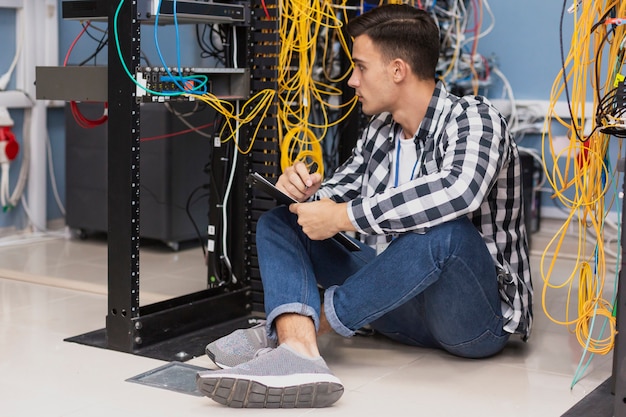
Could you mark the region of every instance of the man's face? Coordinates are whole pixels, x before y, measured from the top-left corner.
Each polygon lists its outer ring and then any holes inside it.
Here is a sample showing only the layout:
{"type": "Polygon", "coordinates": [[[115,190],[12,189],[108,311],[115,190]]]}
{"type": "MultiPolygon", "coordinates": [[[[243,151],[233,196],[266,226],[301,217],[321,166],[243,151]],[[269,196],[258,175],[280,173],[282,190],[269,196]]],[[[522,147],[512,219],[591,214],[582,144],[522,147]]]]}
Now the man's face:
{"type": "Polygon", "coordinates": [[[352,59],[354,63],[354,69],[348,83],[349,86],[355,89],[355,93],[362,104],[362,110],[364,114],[371,115],[378,114],[385,111],[392,112],[395,99],[393,77],[393,72],[390,63],[386,63],[383,58],[378,49],[367,35],[362,35],[355,38],[352,51],[352,59]]]}

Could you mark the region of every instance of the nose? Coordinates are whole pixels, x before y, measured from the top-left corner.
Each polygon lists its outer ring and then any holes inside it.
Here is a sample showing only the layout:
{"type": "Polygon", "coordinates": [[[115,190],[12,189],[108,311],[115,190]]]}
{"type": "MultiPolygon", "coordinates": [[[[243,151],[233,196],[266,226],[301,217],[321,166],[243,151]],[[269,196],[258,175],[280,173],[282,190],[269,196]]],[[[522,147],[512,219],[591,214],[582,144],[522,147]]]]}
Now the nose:
{"type": "Polygon", "coordinates": [[[358,85],[358,80],[355,74],[355,71],[353,71],[347,83],[351,88],[356,88],[358,85]]]}

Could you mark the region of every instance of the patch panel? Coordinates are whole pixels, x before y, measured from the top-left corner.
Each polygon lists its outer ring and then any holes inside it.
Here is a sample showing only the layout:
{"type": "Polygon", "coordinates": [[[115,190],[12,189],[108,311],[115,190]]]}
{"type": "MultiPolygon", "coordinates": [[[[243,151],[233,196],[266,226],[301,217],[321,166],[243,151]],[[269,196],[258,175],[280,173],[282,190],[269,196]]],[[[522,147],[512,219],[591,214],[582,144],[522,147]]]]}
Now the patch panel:
{"type": "Polygon", "coordinates": [[[159,67],[141,67],[136,70],[137,90],[137,102],[145,102],[190,101],[196,100],[193,96],[185,94],[177,94],[184,90],[192,94],[200,95],[210,93],[222,99],[244,99],[248,97],[250,89],[249,82],[249,70],[242,68],[182,68],[180,72],[176,69],[159,67]]]}

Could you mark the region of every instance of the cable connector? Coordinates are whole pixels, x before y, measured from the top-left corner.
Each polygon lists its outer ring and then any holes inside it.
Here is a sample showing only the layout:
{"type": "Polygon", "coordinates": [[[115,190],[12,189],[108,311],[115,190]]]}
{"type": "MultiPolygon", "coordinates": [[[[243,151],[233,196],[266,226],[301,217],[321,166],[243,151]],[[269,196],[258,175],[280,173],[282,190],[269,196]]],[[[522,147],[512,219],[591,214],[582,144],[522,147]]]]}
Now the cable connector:
{"type": "Polygon", "coordinates": [[[572,5],[568,8],[567,12],[570,14],[574,13],[582,4],[582,0],[575,0],[572,5]]]}
{"type": "Polygon", "coordinates": [[[15,136],[12,131],[12,127],[14,126],[14,122],[9,113],[7,107],[0,107],[0,163],[7,163],[15,159],[19,151],[19,145],[15,138],[15,136]]]}
{"type": "Polygon", "coordinates": [[[0,128],[0,163],[7,163],[12,161],[16,158],[19,151],[19,144],[15,139],[14,135],[10,128],[12,127],[4,126],[0,128]]]}

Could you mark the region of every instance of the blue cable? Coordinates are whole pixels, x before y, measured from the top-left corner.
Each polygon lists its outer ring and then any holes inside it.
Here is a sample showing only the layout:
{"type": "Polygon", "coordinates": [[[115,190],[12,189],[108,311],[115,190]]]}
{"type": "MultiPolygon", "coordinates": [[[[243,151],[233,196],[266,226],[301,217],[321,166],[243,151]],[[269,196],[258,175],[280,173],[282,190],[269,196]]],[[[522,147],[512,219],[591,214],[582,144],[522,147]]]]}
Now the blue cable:
{"type": "Polygon", "coordinates": [[[147,92],[154,95],[169,96],[179,96],[185,94],[181,92],[166,93],[159,92],[149,89],[137,82],[135,78],[130,72],[123,58],[122,53],[120,48],[118,30],[118,19],[120,11],[125,0],[120,0],[114,16],[114,34],[115,44],[119,59],[121,65],[125,72],[135,85],[147,92]]]}
{"type": "MultiPolygon", "coordinates": [[[[205,88],[208,82],[208,77],[204,75],[183,76],[180,61],[180,45],[178,24],[176,8],[176,0],[174,0],[173,8],[174,10],[173,15],[176,34],[177,66],[178,75],[172,74],[164,58],[159,45],[158,34],[158,24],[162,2],[162,0],[159,0],[155,17],[154,30],[154,38],[156,50],[163,67],[169,76],[169,81],[172,81],[180,91],[177,95],[187,94],[191,92],[200,94],[208,92],[205,88]],[[191,88],[184,86],[188,82],[192,82],[193,86],[191,88]]],[[[165,81],[163,78],[161,81],[165,81]]]]}

